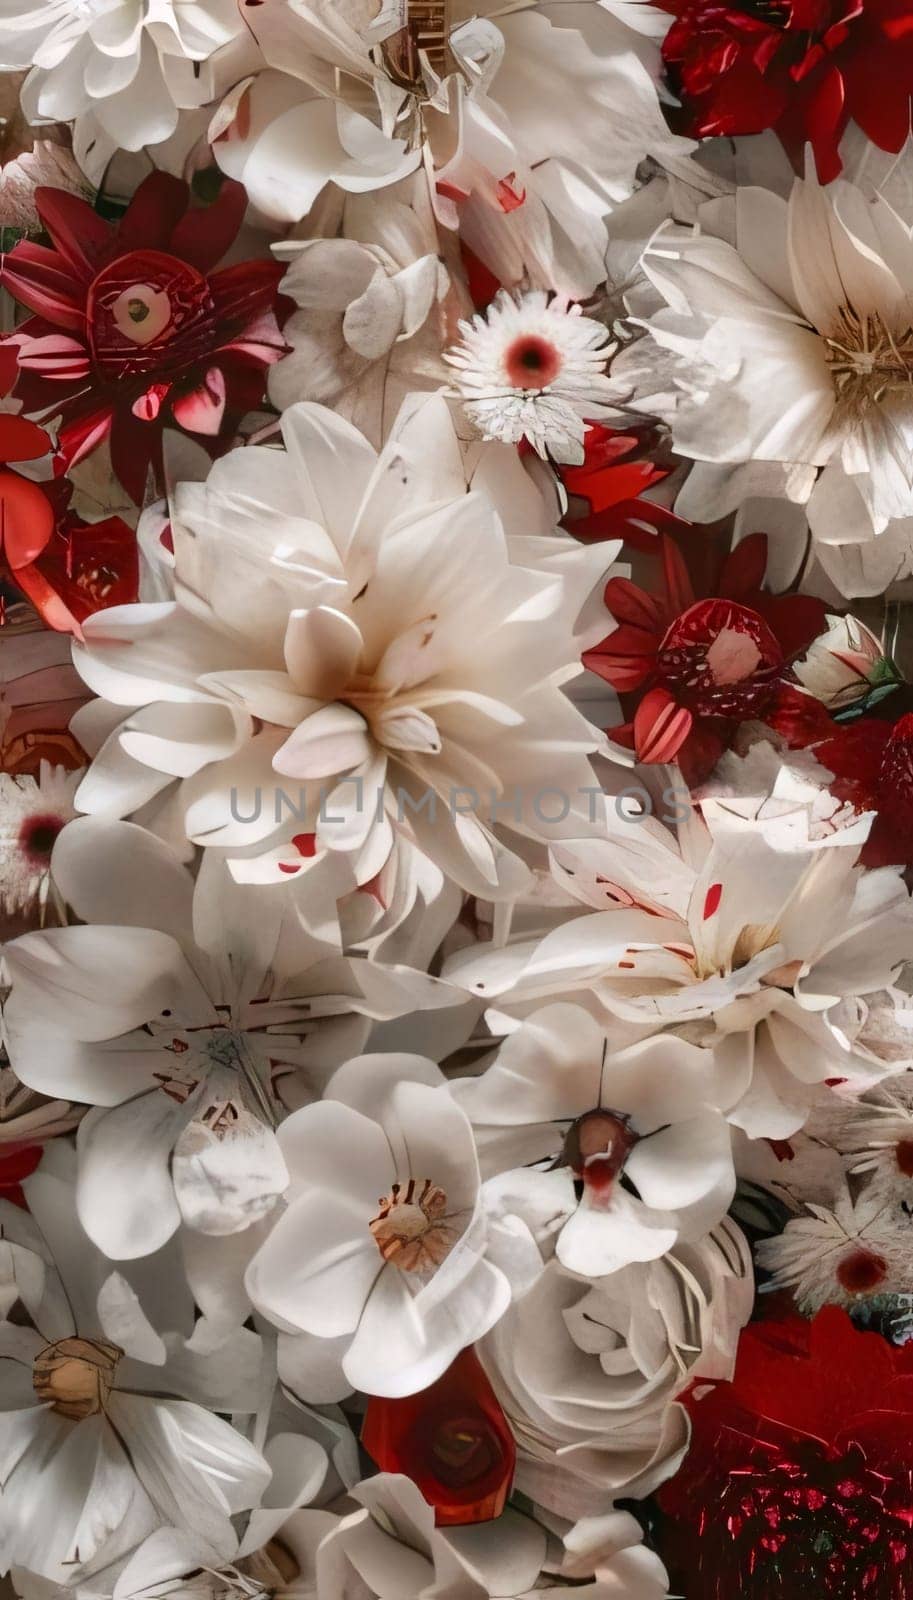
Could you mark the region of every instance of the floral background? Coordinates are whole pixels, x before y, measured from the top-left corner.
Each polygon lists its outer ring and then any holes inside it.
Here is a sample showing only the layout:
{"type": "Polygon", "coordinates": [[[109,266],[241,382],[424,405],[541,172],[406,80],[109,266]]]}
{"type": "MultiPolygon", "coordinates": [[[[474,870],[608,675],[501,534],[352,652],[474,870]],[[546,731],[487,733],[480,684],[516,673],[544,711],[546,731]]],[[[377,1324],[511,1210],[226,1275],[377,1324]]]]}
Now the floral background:
{"type": "Polygon", "coordinates": [[[518,1600],[569,1589],[597,1600],[908,1600],[913,1594],[913,625],[913,25],[899,0],[0,0],[0,1581],[9,1600],[518,1600]]]}

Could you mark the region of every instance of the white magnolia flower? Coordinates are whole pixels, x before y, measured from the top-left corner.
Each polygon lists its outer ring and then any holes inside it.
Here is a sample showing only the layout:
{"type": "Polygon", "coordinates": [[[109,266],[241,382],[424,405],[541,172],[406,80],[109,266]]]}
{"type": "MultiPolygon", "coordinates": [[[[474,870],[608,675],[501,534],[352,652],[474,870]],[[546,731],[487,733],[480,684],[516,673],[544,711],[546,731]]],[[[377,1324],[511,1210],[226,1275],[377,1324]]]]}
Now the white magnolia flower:
{"type": "Polygon", "coordinates": [[[17,1315],[0,1325],[0,1476],[3,1485],[0,1534],[5,1563],[69,1587],[124,1556],[162,1523],[192,1532],[228,1556],[237,1544],[230,1517],[257,1503],[270,1477],[269,1465],[247,1439],[217,1413],[254,1413],[262,1394],[260,1339],[247,1329],[217,1329],[196,1315],[176,1251],[169,1249],[144,1264],[134,1277],[119,1272],[92,1246],[77,1222],[73,1188],[73,1152],[58,1140],[48,1146],[40,1170],[26,1181],[29,1212],[0,1201],[0,1311],[17,1315]]]}
{"type": "Polygon", "coordinates": [[[756,1247],[757,1264],[770,1273],[770,1289],[791,1289],[801,1314],[812,1317],[826,1304],[838,1304],[849,1310],[884,1296],[910,1295],[913,1285],[910,1263],[911,1225],[909,1215],[896,1212],[874,1193],[865,1193],[854,1202],[844,1185],[832,1208],[809,1202],[806,1215],[790,1219],[781,1233],[759,1241],[756,1247]]]}
{"type": "MultiPolygon", "coordinates": [[[[134,812],[179,780],[181,822],[190,840],[248,856],[283,842],[286,859],[270,857],[274,882],[301,866],[302,852],[323,865],[326,851],[351,859],[359,885],[377,876],[402,830],[462,887],[495,899],[516,888],[527,870],[488,823],[492,815],[533,838],[579,831],[593,779],[588,754],[604,742],[562,691],[579,670],[578,616],[618,545],[584,547],[552,532],[548,510],[512,452],[493,445],[475,472],[471,493],[445,402],[433,396],[408,409],[379,457],[362,436],[328,410],[305,403],[284,413],[285,452],[266,447],[236,449],[215,464],[205,484],[181,484],[174,497],[175,602],[117,608],[89,617],[73,658],[88,685],[127,714],[103,742],[77,798],[82,809],[103,814],[134,812]]],[[[112,729],[111,711],[92,705],[85,720],[112,729]]]]}
{"type": "Polygon", "coordinates": [[[422,225],[416,211],[393,193],[346,196],[340,237],[317,237],[276,244],[273,252],[289,264],[280,288],[299,307],[283,325],[283,337],[291,352],[269,370],[268,384],[271,401],[281,410],[303,399],[329,405],[380,447],[408,393],[440,387],[447,377],[440,355],[442,302],[450,281],[438,255],[437,234],[422,225]]]}
{"type": "Polygon", "coordinates": [[[676,1470],[688,1442],[686,1413],[673,1402],[695,1377],[730,1378],[740,1329],[750,1316],[753,1294],[750,1251],[738,1228],[728,1218],[697,1244],[681,1244],[659,1261],[633,1265],[590,1283],[569,1275],[554,1261],[537,1274],[478,1350],[517,1441],[518,1459],[515,1488],[538,1504],[570,1520],[605,1514],[614,1497],[647,1495],[676,1470]]]}
{"type": "Polygon", "coordinates": [[[3,0],[0,12],[0,71],[32,67],[22,93],[28,119],[67,122],[93,111],[104,130],[125,150],[136,151],[169,138],[178,124],[178,106],[198,104],[207,97],[196,84],[194,69],[242,33],[244,27],[235,0],[3,0]]]}
{"type": "Polygon", "coordinates": [[[612,348],[605,326],[580,313],[580,308],[536,290],[516,299],[502,291],[484,313],[458,325],[463,341],[446,353],[467,413],[484,437],[516,444],[525,438],[545,460],[549,455],[558,462],[579,463],[584,459],[584,419],[595,420],[610,413],[605,403],[614,393],[604,372],[612,348]]]}
{"type": "MultiPolygon", "coordinates": [[[[857,866],[859,839],[839,831],[813,843],[809,839],[809,808],[794,804],[767,809],[757,800],[704,801],[703,814],[710,830],[703,861],[696,867],[686,913],[682,917],[657,916],[637,906],[573,918],[538,940],[522,940],[499,949],[472,948],[449,959],[443,976],[505,1012],[525,1014],[533,1000],[562,996],[584,998],[601,1013],[650,1030],[672,1027],[713,1048],[725,1085],[719,1102],[731,1121],[755,1137],[786,1137],[803,1124],[816,1084],[835,1078],[865,1088],[891,1068],[866,1050],[856,1050],[829,1013],[843,1002],[890,986],[909,946],[911,901],[898,869],[864,870],[857,866]]],[[[624,850],[613,840],[607,842],[606,878],[616,879],[611,858],[624,850]]]]}
{"type": "Polygon", "coordinates": [[[827,631],[814,641],[803,658],[794,664],[794,672],[800,683],[831,711],[839,711],[864,702],[872,703],[886,694],[900,681],[898,670],[886,654],[883,641],[854,616],[828,615],[827,631]]]}
{"type": "Polygon", "coordinates": [[[270,1212],[289,1180],[275,1130],[284,1113],[283,1092],[292,1106],[317,1095],[336,1064],[367,1043],[368,1017],[389,1017],[423,1006],[422,994],[452,1004],[452,994],[422,973],[337,956],[296,930],[283,895],[241,889],[214,856],[206,858],[196,884],[166,846],[133,824],[80,818],[62,836],[53,861],[59,893],[86,925],[28,934],[7,946],[5,960],[11,991],[5,1007],[7,1049],[20,1080],[42,1092],[95,1106],[81,1122],[76,1203],[85,1231],[114,1260],[130,1259],[158,1249],[182,1224],[214,1237],[243,1231],[270,1212]]]}
{"type": "Polygon", "coordinates": [[[248,1268],[246,1284],[252,1303],[287,1331],[297,1329],[343,1345],[342,1370],[351,1385],[373,1394],[399,1396],[418,1392],[439,1378],[462,1348],[483,1336],[504,1312],[510,1297],[507,1279],[485,1259],[486,1223],[480,1200],[478,1165],[469,1121],[451,1098],[439,1068],[419,1056],[377,1054],[355,1058],[333,1076],[321,1102],[298,1111],[279,1129],[278,1138],[290,1175],[288,1206],[248,1268]]]}
{"type": "Polygon", "coordinates": [[[794,182],[788,200],[759,186],[739,188],[733,207],[721,213],[733,241],[667,223],[652,237],[641,264],[661,308],[644,318],[649,337],[633,346],[615,365],[619,394],[632,389],[635,408],[668,418],[676,451],[696,462],[675,505],[684,516],[713,521],[751,494],[779,496],[806,505],[812,533],[825,544],[867,543],[896,520],[913,516],[913,385],[913,278],[909,229],[878,193],[871,199],[845,179],[821,188],[812,176],[794,182]]]}
{"type": "Polygon", "coordinates": [[[673,1036],[656,1035],[626,1049],[614,1050],[604,1030],[582,1007],[558,1004],[534,1012],[505,1041],[482,1077],[454,1081],[451,1092],[473,1124],[483,1177],[510,1171],[514,1194],[548,1192],[556,1213],[570,1213],[557,1239],[557,1258],[567,1269],[593,1278],[664,1254],[681,1238],[697,1238],[721,1219],[732,1199],[735,1187],[728,1127],[713,1101],[719,1092],[712,1054],[673,1036]]]}

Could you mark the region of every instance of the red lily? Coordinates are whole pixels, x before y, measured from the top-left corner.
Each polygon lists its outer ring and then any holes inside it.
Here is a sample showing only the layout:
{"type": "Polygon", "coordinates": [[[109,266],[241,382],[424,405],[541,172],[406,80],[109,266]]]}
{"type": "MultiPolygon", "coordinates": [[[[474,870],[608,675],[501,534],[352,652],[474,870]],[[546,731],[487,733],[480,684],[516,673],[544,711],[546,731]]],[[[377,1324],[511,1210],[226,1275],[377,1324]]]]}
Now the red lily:
{"type": "Polygon", "coordinates": [[[635,751],[638,761],[649,764],[677,761],[692,786],[706,778],[744,720],[763,720],[778,729],[792,745],[804,746],[831,724],[820,706],[788,682],[789,665],[824,628],[825,604],[811,596],[773,596],[762,589],[768,551],[766,535],[754,534],[726,556],[703,597],[697,594],[683,556],[671,535],[661,532],[650,541],[662,567],[655,594],[620,576],[608,581],[603,598],[619,626],[583,657],[584,664],[631,700],[633,719],[609,730],[613,739],[635,751]]]}
{"type": "Polygon", "coordinates": [[[189,186],[163,172],[154,172],[141,184],[123,217],[113,226],[102,219],[85,200],[60,190],[38,188],[35,202],[52,245],[21,241],[6,259],[0,280],[19,302],[36,314],[18,331],[20,373],[17,390],[28,412],[63,418],[58,440],[63,464],[70,467],[108,439],[115,472],[132,499],[141,504],[150,467],[161,477],[162,432],[166,426],[185,428],[216,454],[220,435],[263,399],[265,368],[286,352],[275,314],[282,265],[268,259],[244,262],[214,271],[238,232],[247,202],[242,186],[226,180],[212,206],[191,210],[189,186]]]}

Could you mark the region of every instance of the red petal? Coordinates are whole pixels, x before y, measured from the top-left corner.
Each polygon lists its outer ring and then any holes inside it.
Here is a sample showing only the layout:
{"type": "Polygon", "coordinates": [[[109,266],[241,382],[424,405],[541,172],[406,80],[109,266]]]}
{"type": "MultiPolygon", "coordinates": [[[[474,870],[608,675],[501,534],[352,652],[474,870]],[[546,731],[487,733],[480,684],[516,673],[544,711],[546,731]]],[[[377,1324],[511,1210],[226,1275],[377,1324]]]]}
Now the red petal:
{"type": "Polygon", "coordinates": [[[139,186],[118,226],[116,234],[118,247],[124,252],[148,248],[168,251],[173,233],[188,207],[190,192],[186,183],[164,172],[156,171],[149,175],[139,186]]]}
{"type": "Polygon", "coordinates": [[[19,364],[18,349],[18,341],[14,338],[0,339],[0,393],[7,395],[15,383],[18,373],[19,364]]]}
{"type": "Polygon", "coordinates": [[[628,692],[642,684],[654,667],[658,636],[625,624],[618,628],[597,646],[585,652],[582,657],[583,665],[604,679],[620,692],[628,692]]]}
{"type": "Polygon", "coordinates": [[[114,416],[113,408],[107,407],[78,418],[61,429],[58,438],[58,446],[66,466],[71,467],[86,457],[110,435],[114,416]]]}
{"type": "Polygon", "coordinates": [[[44,549],[53,532],[55,520],[52,506],[42,488],[13,472],[0,470],[0,538],[7,561],[15,576],[18,570],[34,562],[44,549]]]}
{"type": "Polygon", "coordinates": [[[661,548],[666,596],[669,612],[674,616],[686,611],[695,601],[695,595],[684,559],[678,546],[664,533],[661,537],[661,548]]]}
{"type": "Polygon", "coordinates": [[[644,630],[652,634],[661,634],[665,627],[665,619],[657,601],[645,590],[627,578],[615,577],[609,579],[605,586],[603,598],[606,606],[615,620],[644,630]]]}
{"type": "Polygon", "coordinates": [[[720,573],[717,588],[718,596],[751,603],[747,598],[763,586],[766,573],[768,554],[768,540],[766,534],[756,533],[741,541],[733,551],[727,556],[720,573]]]}
{"type": "Polygon", "coordinates": [[[53,324],[79,334],[85,333],[85,292],[80,280],[65,270],[58,253],[28,241],[22,241],[4,258],[0,282],[18,302],[53,324]]]}
{"type": "Polygon", "coordinates": [[[16,415],[0,413],[0,460],[7,463],[38,459],[47,454],[52,447],[50,439],[44,429],[26,418],[16,415]]]}
{"type": "Polygon", "coordinates": [[[100,263],[111,249],[112,229],[87,201],[66,191],[48,187],[39,187],[35,192],[35,204],[40,218],[56,249],[79,279],[87,284],[94,277],[100,263]]]}
{"type": "Polygon", "coordinates": [[[22,372],[37,372],[43,380],[55,382],[77,382],[88,377],[91,372],[91,363],[85,346],[78,340],[62,333],[55,333],[37,337],[23,338],[20,348],[19,364],[22,372]]]}
{"type": "Polygon", "coordinates": [[[635,748],[638,759],[646,764],[666,763],[673,759],[690,732],[693,720],[690,712],[685,707],[680,707],[666,689],[656,688],[646,694],[637,709],[634,719],[634,734],[635,748]]]}
{"type": "Polygon", "coordinates": [[[171,234],[170,251],[206,275],[225,256],[241,228],[247,205],[247,197],[243,186],[233,180],[223,179],[217,198],[206,207],[189,207],[171,234]]]}
{"type": "Polygon", "coordinates": [[[69,633],[80,640],[83,636],[81,626],[59,594],[36,566],[26,566],[15,573],[17,585],[27,597],[47,627],[55,631],[69,633]]]}

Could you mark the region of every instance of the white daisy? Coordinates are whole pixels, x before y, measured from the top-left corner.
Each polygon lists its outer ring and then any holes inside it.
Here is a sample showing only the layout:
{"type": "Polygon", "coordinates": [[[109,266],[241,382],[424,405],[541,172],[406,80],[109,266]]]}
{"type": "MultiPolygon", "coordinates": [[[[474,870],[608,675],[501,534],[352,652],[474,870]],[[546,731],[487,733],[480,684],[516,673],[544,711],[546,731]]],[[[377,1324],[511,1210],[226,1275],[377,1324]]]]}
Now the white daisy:
{"type": "Polygon", "coordinates": [[[0,774],[0,914],[5,919],[17,919],[17,929],[7,928],[7,933],[18,930],[18,919],[45,922],[50,888],[49,867],[53,846],[62,828],[75,814],[73,798],[83,774],[41,761],[38,777],[0,774]]]}
{"type": "Polygon", "coordinates": [[[848,1310],[877,1296],[909,1293],[911,1285],[909,1259],[909,1224],[880,1199],[868,1194],[853,1204],[847,1189],[839,1195],[833,1209],[809,1203],[808,1214],[790,1220],[781,1234],[760,1241],[756,1251],[758,1263],[771,1273],[769,1289],[791,1289],[802,1314],[810,1317],[827,1304],[837,1304],[848,1310]]]}
{"type": "Polygon", "coordinates": [[[486,438],[514,444],[525,438],[541,457],[576,464],[584,461],[584,419],[592,420],[610,413],[606,403],[612,393],[604,368],[614,348],[604,325],[582,314],[579,306],[536,290],[516,299],[502,290],[485,313],[458,325],[463,341],[444,356],[453,368],[466,413],[486,438]]]}

